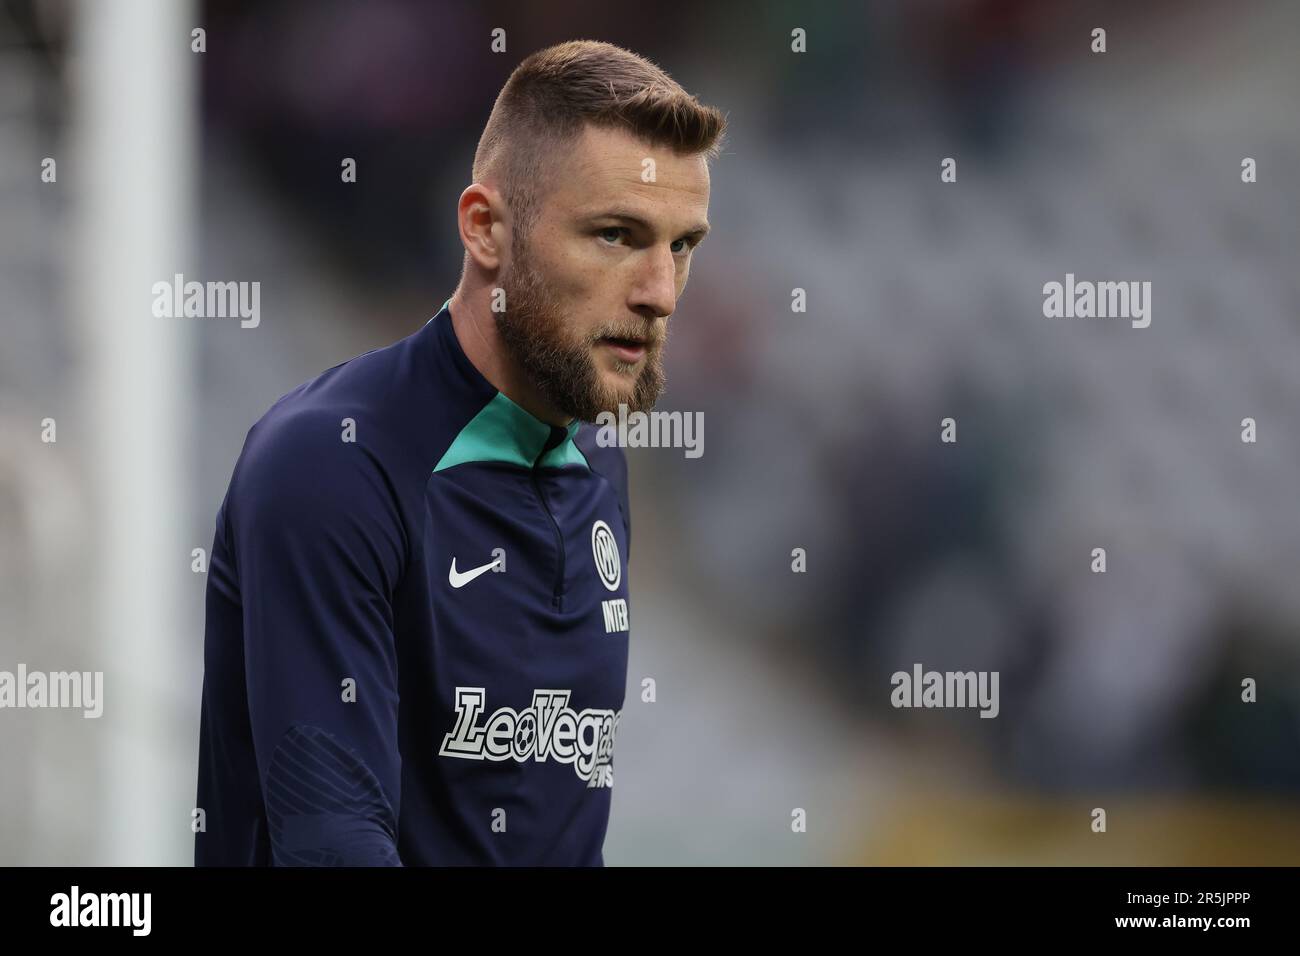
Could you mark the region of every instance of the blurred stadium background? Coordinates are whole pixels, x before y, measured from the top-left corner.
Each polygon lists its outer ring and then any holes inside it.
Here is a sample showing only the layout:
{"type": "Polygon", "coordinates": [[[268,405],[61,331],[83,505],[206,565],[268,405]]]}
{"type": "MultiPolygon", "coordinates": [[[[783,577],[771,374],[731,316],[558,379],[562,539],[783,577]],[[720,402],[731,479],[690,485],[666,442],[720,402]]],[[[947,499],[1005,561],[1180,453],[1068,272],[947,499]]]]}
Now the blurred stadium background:
{"type": "Polygon", "coordinates": [[[705,456],[633,450],[632,655],[606,861],[613,864],[1300,864],[1300,188],[1298,6],[1277,2],[1032,3],[1027,0],[928,0],[905,3],[493,3],[5,0],[0,15],[0,669],[104,670],[106,712],[0,710],[0,864],[190,864],[205,577],[190,570],[192,548],[210,548],[214,516],[248,427],[278,396],[323,369],[416,330],[454,289],[462,259],[453,214],[483,122],[504,79],[526,53],[566,38],[608,39],[649,57],[730,118],[729,147],[714,167],[710,237],[673,322],[664,408],[705,412],[705,456]],[[933,669],[1001,671],[1001,716],[890,708],[890,674],[918,661],[933,669]],[[1065,276],[1153,281],[1153,325],[1043,318],[1041,286],[1065,276]],[[150,285],[177,273],[200,280],[260,281],[262,321],[152,318],[150,285]],[[958,158],[958,184],[939,184],[939,160],[958,158]],[[1107,28],[1109,53],[1088,52],[1092,27],[1107,28]],[[958,444],[938,443],[943,417],[958,419],[958,444]],[[1260,182],[1241,184],[1241,157],[1257,159],[1260,182]],[[790,573],[791,548],[807,548],[808,574],[790,573]],[[1108,574],[1088,572],[1096,546],[1108,548],[1108,574]],[[1243,417],[1258,419],[1258,444],[1239,441],[1243,417]],[[791,288],[808,290],[808,313],[790,313],[791,288]],[[1108,809],[1108,833],[1090,832],[1092,807],[1108,809]],[[358,183],[340,183],[341,158],[357,159],[358,183]],[[1240,702],[1241,678],[1259,681],[1258,703],[1240,702]],[[807,29],[808,54],[790,53],[792,28],[807,29]],[[657,703],[640,703],[641,678],[657,680],[657,703]],[[492,28],[507,30],[507,53],[489,52],[492,28]],[[790,832],[794,807],[808,811],[807,834],[790,832]],[[190,52],[192,28],[206,30],[206,53],[190,52]],[[41,182],[43,158],[57,160],[57,183],[41,182]],[[57,420],[57,443],[40,442],[45,417],[57,420]]]}

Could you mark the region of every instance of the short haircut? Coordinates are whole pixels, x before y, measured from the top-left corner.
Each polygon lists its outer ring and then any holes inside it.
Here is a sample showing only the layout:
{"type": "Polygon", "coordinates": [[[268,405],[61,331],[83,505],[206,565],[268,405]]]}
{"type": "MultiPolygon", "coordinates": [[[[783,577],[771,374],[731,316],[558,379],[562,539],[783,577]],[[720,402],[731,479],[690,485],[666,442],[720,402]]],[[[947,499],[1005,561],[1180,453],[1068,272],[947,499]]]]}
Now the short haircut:
{"type": "Polygon", "coordinates": [[[531,231],[541,203],[543,183],[549,179],[547,166],[587,125],[625,130],[652,144],[686,155],[705,153],[706,162],[716,158],[721,148],[726,121],[720,110],[700,103],[659,67],[644,58],[610,43],[581,40],[554,45],[529,55],[515,69],[498,95],[475,154],[472,173],[475,182],[486,182],[490,176],[501,191],[513,218],[516,242],[531,231]]]}

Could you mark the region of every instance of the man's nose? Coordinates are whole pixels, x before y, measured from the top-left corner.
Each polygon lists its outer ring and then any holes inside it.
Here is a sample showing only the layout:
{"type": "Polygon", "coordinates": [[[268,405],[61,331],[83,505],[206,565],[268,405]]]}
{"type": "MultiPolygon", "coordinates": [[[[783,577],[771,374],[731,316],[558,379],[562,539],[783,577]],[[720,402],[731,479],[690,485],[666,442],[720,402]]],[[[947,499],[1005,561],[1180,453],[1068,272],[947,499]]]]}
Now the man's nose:
{"type": "Polygon", "coordinates": [[[676,297],[676,261],[671,251],[665,244],[646,251],[646,258],[629,306],[644,316],[651,318],[662,318],[670,316],[675,309],[676,297]]]}

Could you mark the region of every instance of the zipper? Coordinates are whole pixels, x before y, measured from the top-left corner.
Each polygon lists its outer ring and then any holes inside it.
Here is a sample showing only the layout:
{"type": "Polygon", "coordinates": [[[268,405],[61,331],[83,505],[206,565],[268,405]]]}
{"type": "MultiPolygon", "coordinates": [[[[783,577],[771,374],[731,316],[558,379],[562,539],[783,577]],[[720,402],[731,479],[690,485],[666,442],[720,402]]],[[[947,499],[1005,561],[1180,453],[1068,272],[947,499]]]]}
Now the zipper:
{"type": "Polygon", "coordinates": [[[558,611],[562,609],[562,595],[565,572],[565,549],[562,533],[548,502],[539,477],[539,464],[548,452],[559,445],[567,436],[567,429],[552,425],[551,433],[546,443],[535,461],[531,471],[532,484],[543,509],[552,525],[557,551],[557,570],[552,599],[553,608],[558,611]]]}

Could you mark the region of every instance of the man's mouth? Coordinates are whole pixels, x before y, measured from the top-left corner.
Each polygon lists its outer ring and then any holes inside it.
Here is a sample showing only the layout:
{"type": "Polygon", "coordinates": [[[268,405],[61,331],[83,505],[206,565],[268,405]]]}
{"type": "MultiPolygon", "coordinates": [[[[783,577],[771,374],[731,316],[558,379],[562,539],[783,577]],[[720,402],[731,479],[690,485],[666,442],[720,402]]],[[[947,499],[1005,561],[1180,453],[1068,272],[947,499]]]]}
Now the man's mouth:
{"type": "Polygon", "coordinates": [[[631,364],[638,362],[645,355],[647,348],[647,340],[634,337],[603,337],[598,341],[609,348],[621,361],[631,364]]]}

